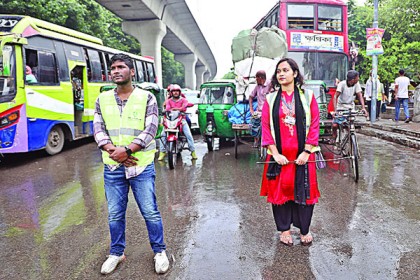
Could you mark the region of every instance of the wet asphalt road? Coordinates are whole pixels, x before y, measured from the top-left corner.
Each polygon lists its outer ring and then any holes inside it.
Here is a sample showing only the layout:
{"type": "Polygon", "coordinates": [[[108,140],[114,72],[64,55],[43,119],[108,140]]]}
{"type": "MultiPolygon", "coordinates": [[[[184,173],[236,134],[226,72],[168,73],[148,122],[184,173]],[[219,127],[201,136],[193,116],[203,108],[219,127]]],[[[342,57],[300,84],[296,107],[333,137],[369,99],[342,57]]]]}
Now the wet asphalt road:
{"type": "MultiPolygon", "coordinates": [[[[166,244],[174,260],[171,271],[160,277],[153,272],[153,254],[150,248],[144,223],[131,196],[128,212],[126,260],[113,274],[104,277],[100,273],[100,267],[108,253],[109,239],[100,154],[93,142],[74,146],[53,157],[47,157],[39,153],[1,159],[0,168],[0,250],[1,262],[0,279],[414,279],[420,275],[420,222],[420,171],[420,152],[384,141],[359,135],[359,143],[362,153],[359,184],[355,184],[348,175],[348,163],[329,162],[327,168],[320,171],[318,178],[322,197],[315,208],[311,229],[315,242],[309,247],[299,246],[298,231],[293,231],[295,246],[289,247],[280,244],[272,216],[271,208],[259,194],[262,166],[254,163],[258,160],[257,152],[245,144],[239,147],[239,158],[235,160],[232,146],[224,146],[210,154],[200,137],[196,135],[196,146],[199,159],[192,162],[189,152],[183,152],[182,159],[173,171],[164,163],[155,161],[157,174],[156,184],[159,207],[164,221],[166,244]]],[[[334,156],[325,148],[326,159],[334,156]]]]}

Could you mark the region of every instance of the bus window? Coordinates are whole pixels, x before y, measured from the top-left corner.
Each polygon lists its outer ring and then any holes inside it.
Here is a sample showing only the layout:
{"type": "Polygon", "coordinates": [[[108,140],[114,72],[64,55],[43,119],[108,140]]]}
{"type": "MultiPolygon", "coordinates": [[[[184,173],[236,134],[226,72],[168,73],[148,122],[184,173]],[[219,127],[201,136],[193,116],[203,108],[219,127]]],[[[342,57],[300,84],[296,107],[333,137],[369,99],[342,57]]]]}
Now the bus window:
{"type": "MultiPolygon", "coordinates": [[[[31,71],[30,71],[34,77],[34,79],[38,81],[39,80],[38,75],[39,77],[38,61],[38,57],[37,52],[36,50],[26,49],[25,50],[25,59],[26,63],[25,67],[29,67],[31,71]]],[[[27,72],[26,74],[25,72],[25,80],[28,84],[28,77],[26,77],[27,72]]]]}
{"type": "Polygon", "coordinates": [[[92,73],[91,64],[87,49],[85,47],[83,50],[84,53],[84,57],[86,65],[88,80],[89,81],[93,80],[92,79],[92,73]]]}
{"type": "Polygon", "coordinates": [[[66,43],[64,44],[65,46],[66,56],[68,60],[73,60],[83,62],[85,62],[84,56],[82,54],[82,48],[79,46],[78,46],[71,44],[66,43]]]}
{"type": "Polygon", "coordinates": [[[278,16],[277,12],[274,12],[271,17],[272,25],[278,26],[278,16]]]}
{"type": "Polygon", "coordinates": [[[106,53],[105,56],[105,60],[107,68],[107,72],[106,73],[108,80],[108,81],[112,81],[112,80],[110,72],[110,60],[112,56],[112,54],[106,53]]]}
{"type": "Polygon", "coordinates": [[[103,81],[107,81],[107,74],[106,76],[107,70],[107,65],[105,61],[104,54],[101,52],[99,52],[99,56],[101,65],[101,80],[103,81]]]}
{"type": "Polygon", "coordinates": [[[269,28],[270,26],[271,28],[271,17],[269,17],[266,22],[265,25],[265,26],[269,28]]]}
{"type": "Polygon", "coordinates": [[[318,8],[318,30],[338,31],[342,31],[342,8],[340,7],[329,6],[319,5],[318,8]]]}
{"type": "Polygon", "coordinates": [[[145,78],[144,73],[143,65],[141,61],[136,61],[137,74],[138,78],[138,82],[140,83],[145,82],[145,78]]]}
{"type": "Polygon", "coordinates": [[[289,4],[288,4],[287,6],[288,22],[288,28],[291,29],[314,29],[314,6],[312,5],[289,4]]]}
{"type": "Polygon", "coordinates": [[[90,68],[88,65],[88,73],[91,72],[89,76],[88,74],[88,78],[90,76],[89,82],[90,81],[96,81],[94,82],[102,81],[102,71],[100,57],[98,51],[88,49],[87,51],[90,64],[90,68]]]}
{"type": "Polygon", "coordinates": [[[146,63],[146,68],[145,68],[147,72],[148,78],[148,82],[155,83],[156,81],[156,80],[153,64],[151,63],[146,62],[145,65],[146,63]]]}
{"type": "Polygon", "coordinates": [[[289,51],[288,56],[294,60],[295,60],[299,67],[300,71],[304,77],[305,80],[310,80],[315,79],[315,75],[316,69],[315,67],[316,63],[316,53],[314,52],[290,52],[289,51]]]}
{"type": "Polygon", "coordinates": [[[38,82],[41,83],[55,84],[58,83],[57,72],[56,62],[55,55],[52,53],[40,51],[38,53],[38,63],[39,61],[38,70],[38,82]]]}
{"type": "Polygon", "coordinates": [[[68,68],[68,63],[66,58],[64,44],[63,42],[55,41],[56,56],[59,72],[59,80],[62,81],[68,81],[70,80],[68,68]]]}
{"type": "MultiPolygon", "coordinates": [[[[16,93],[16,66],[15,62],[16,60],[15,55],[15,51],[14,46],[6,45],[3,47],[2,54],[3,54],[0,66],[2,74],[0,77],[0,103],[12,101],[15,97],[16,93]]],[[[4,126],[4,124],[0,124],[0,127],[4,126]]]]}

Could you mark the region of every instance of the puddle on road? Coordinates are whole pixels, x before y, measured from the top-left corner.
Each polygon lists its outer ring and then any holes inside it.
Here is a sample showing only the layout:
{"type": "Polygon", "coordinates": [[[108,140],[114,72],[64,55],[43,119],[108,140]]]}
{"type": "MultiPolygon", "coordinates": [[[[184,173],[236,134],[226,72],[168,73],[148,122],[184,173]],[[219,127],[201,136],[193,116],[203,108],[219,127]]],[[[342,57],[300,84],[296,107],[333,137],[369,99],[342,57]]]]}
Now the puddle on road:
{"type": "MultiPolygon", "coordinates": [[[[336,221],[331,220],[332,224],[327,223],[323,225],[331,228],[321,230],[326,234],[310,247],[310,259],[312,270],[317,279],[397,279],[402,271],[408,271],[407,275],[414,275],[416,270],[411,263],[411,259],[408,263],[404,257],[407,253],[416,254],[420,251],[420,237],[416,234],[418,230],[419,208],[418,201],[419,181],[418,168],[419,156],[412,153],[412,150],[403,148],[399,145],[393,146],[381,140],[358,141],[363,152],[359,167],[360,173],[359,184],[345,183],[347,179],[343,179],[342,185],[354,192],[354,210],[348,207],[351,203],[337,215],[336,220],[340,220],[344,213],[351,214],[350,219],[345,223],[346,227],[342,228],[331,229],[336,221]],[[376,147],[384,147],[388,147],[379,149],[376,147]],[[326,235],[330,232],[330,237],[326,235]]],[[[329,213],[326,209],[336,207],[336,202],[323,200],[320,206],[326,212],[317,214],[324,221],[329,213]]],[[[347,198],[340,197],[340,204],[347,198]]],[[[362,135],[359,140],[366,140],[362,135]]],[[[335,189],[329,189],[330,193],[335,189]]]]}
{"type": "Polygon", "coordinates": [[[183,253],[184,257],[181,261],[180,265],[183,269],[182,274],[177,279],[220,279],[221,275],[225,279],[260,279],[257,267],[249,257],[241,256],[241,250],[242,239],[240,229],[240,208],[233,202],[226,202],[211,200],[207,201],[198,203],[198,218],[195,223],[195,225],[188,234],[188,243],[183,253]]]}

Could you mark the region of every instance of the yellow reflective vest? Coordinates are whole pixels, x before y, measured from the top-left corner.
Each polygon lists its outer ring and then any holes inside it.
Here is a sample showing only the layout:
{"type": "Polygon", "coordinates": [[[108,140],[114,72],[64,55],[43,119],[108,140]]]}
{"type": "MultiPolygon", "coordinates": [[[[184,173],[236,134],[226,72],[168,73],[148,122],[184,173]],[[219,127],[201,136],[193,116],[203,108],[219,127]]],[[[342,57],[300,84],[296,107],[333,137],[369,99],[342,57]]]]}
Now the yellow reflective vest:
{"type": "MultiPolygon", "coordinates": [[[[305,127],[306,135],[306,137],[309,132],[309,130],[311,123],[311,116],[310,103],[313,97],[314,93],[312,90],[304,90],[306,91],[299,90],[301,100],[303,108],[305,112],[306,122],[305,127]]],[[[274,122],[272,115],[271,116],[273,109],[275,100],[278,93],[279,92],[272,92],[266,96],[266,99],[269,105],[270,119],[270,129],[273,139],[275,139],[274,122]]],[[[317,151],[321,151],[319,146],[313,146],[311,150],[312,154],[313,153],[317,151]]],[[[271,154],[270,150],[266,151],[270,154],[271,154]]]]}
{"type": "MultiPolygon", "coordinates": [[[[115,94],[114,90],[103,92],[99,97],[99,102],[102,116],[105,122],[106,129],[110,137],[113,144],[118,147],[118,146],[123,147],[128,145],[144,130],[147,104],[148,92],[137,88],[135,88],[129,97],[127,102],[123,109],[121,115],[115,98],[115,94]]],[[[138,159],[137,164],[139,166],[146,166],[153,162],[156,149],[156,144],[154,139],[149,145],[140,151],[131,154],[138,159]]],[[[102,157],[104,164],[115,165],[119,163],[109,158],[108,152],[102,150],[102,157]]]]}

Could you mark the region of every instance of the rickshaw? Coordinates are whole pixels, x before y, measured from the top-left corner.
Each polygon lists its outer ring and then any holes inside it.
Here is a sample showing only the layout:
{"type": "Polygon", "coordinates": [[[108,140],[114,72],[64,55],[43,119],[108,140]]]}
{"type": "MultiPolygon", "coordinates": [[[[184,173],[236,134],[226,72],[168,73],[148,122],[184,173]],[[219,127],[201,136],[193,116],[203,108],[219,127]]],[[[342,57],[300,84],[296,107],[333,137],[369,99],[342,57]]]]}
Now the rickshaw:
{"type": "Polygon", "coordinates": [[[232,129],[232,125],[228,119],[228,110],[237,102],[236,89],[234,80],[222,80],[218,81],[214,81],[203,83],[200,87],[198,110],[198,119],[200,132],[204,137],[209,151],[213,151],[214,147],[214,138],[218,138],[222,141],[228,138],[234,138],[234,132],[232,129]]]}
{"type": "Polygon", "coordinates": [[[332,123],[332,119],[329,115],[328,109],[328,105],[331,99],[331,95],[327,94],[328,89],[325,83],[321,80],[306,80],[302,88],[305,90],[309,89],[313,91],[319,108],[320,116],[320,141],[327,140],[331,135],[332,123]]]}

